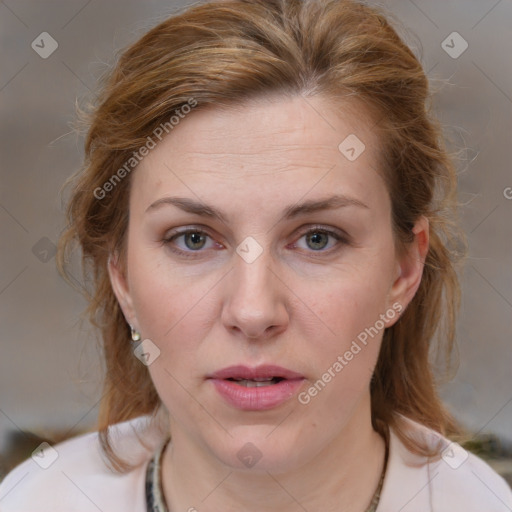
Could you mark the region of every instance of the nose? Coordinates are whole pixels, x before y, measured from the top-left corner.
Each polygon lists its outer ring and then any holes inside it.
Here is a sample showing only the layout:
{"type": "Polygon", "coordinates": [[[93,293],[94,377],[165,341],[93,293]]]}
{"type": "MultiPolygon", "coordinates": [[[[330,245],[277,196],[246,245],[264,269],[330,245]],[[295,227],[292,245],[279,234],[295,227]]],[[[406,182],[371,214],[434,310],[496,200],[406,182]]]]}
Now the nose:
{"type": "Polygon", "coordinates": [[[237,254],[234,255],[234,270],[228,274],[225,291],[225,297],[221,317],[222,322],[225,328],[241,337],[261,340],[271,338],[287,329],[289,321],[289,314],[287,309],[286,288],[281,280],[276,277],[277,271],[273,269],[272,258],[267,249],[256,260],[249,263],[237,254]]]}

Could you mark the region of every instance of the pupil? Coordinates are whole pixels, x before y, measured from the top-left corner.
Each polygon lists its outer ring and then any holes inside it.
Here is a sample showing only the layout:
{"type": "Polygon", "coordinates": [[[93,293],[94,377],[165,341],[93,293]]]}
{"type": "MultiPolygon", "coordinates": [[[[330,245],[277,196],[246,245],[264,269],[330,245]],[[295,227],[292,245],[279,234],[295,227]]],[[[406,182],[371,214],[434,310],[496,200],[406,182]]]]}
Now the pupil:
{"type": "Polygon", "coordinates": [[[187,247],[190,249],[196,249],[201,248],[204,244],[204,236],[198,233],[187,233],[185,238],[187,247]],[[187,243],[189,241],[193,242],[191,244],[187,243]],[[199,246],[195,245],[199,243],[199,246]]]}
{"type": "Polygon", "coordinates": [[[327,242],[327,234],[318,232],[308,235],[308,241],[312,241],[312,248],[316,249],[320,249],[326,246],[327,242]],[[323,238],[323,242],[325,243],[322,243],[322,236],[323,238]]]}

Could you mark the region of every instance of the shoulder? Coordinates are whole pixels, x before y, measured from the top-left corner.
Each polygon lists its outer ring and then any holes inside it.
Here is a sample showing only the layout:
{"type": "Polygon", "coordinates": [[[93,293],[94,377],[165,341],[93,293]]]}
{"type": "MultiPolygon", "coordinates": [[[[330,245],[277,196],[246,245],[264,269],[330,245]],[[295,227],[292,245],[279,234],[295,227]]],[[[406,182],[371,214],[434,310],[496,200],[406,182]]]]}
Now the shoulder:
{"type": "Polygon", "coordinates": [[[390,434],[390,451],[387,471],[378,512],[397,510],[404,512],[420,511],[451,512],[455,510],[463,510],[467,512],[509,512],[512,508],[512,491],[504,479],[480,458],[468,452],[458,444],[450,441],[436,432],[407,418],[403,418],[403,425],[410,435],[424,441],[430,446],[441,446],[441,458],[431,461],[410,452],[392,430],[390,434]]]}
{"type": "Polygon", "coordinates": [[[48,446],[34,454],[11,471],[0,484],[0,510],[4,512],[33,511],[33,512],[86,511],[92,510],[127,511],[145,510],[144,497],[144,486],[145,468],[152,454],[162,440],[162,432],[151,423],[150,417],[144,416],[112,426],[109,430],[113,447],[120,457],[136,467],[133,470],[123,474],[117,473],[109,467],[101,449],[97,432],[82,435],[52,446],[48,446]]]}

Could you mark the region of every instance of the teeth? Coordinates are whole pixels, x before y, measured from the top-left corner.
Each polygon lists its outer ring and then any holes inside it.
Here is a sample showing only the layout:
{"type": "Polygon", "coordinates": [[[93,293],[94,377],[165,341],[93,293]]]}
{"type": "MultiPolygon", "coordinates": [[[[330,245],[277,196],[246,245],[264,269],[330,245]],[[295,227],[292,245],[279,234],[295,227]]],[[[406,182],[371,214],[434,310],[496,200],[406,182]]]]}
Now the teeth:
{"type": "Polygon", "coordinates": [[[244,379],[235,379],[237,383],[238,384],[247,387],[261,387],[275,384],[278,380],[276,378],[268,379],[263,379],[259,378],[259,379],[248,380],[244,379]]]}

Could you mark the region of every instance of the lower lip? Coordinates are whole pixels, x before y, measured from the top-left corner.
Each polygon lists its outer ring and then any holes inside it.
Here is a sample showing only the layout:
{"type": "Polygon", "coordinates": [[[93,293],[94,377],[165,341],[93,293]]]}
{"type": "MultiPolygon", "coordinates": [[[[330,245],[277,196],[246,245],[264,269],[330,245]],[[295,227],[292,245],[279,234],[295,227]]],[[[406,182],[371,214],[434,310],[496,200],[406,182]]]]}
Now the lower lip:
{"type": "Polygon", "coordinates": [[[279,406],[291,398],[298,390],[301,386],[304,380],[304,379],[283,380],[273,385],[257,387],[247,387],[237,384],[232,381],[221,379],[211,379],[211,380],[219,394],[230,404],[239,409],[253,411],[268,410],[279,406]]]}

